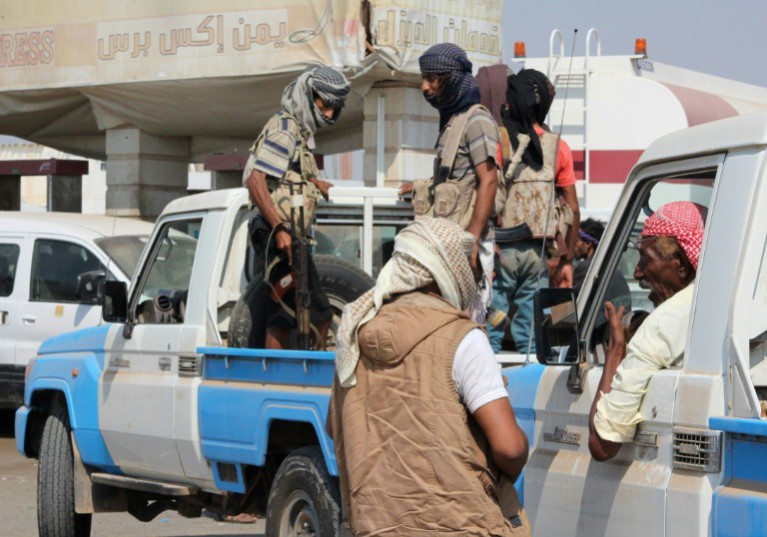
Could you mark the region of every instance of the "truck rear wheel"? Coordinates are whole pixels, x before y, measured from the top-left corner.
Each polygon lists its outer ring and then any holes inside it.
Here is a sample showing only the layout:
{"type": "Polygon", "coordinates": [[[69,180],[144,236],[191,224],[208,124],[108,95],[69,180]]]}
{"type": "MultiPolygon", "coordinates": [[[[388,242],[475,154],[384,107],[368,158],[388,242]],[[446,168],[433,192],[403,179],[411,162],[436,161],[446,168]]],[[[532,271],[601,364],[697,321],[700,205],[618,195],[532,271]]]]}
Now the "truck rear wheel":
{"type": "MultiPolygon", "coordinates": [[[[335,347],[335,337],[343,308],[346,304],[355,300],[374,285],[374,280],[363,271],[351,263],[333,256],[315,255],[314,260],[322,286],[327,295],[333,310],[333,319],[328,339],[328,351],[335,347]]],[[[228,346],[240,348],[263,348],[265,343],[266,317],[271,290],[262,280],[252,280],[232,310],[228,334],[228,346]]]]}
{"type": "Polygon", "coordinates": [[[38,527],[40,537],[86,537],[90,535],[92,514],[77,514],[75,510],[74,487],[74,467],[69,420],[65,409],[56,414],[49,415],[44,427],[40,449],[38,475],[38,527]]]}
{"type": "Polygon", "coordinates": [[[275,477],[269,496],[266,517],[266,535],[273,537],[311,536],[316,537],[333,537],[338,534],[340,525],[340,497],[336,480],[329,475],[321,451],[316,447],[304,447],[294,451],[282,462],[275,477]]]}

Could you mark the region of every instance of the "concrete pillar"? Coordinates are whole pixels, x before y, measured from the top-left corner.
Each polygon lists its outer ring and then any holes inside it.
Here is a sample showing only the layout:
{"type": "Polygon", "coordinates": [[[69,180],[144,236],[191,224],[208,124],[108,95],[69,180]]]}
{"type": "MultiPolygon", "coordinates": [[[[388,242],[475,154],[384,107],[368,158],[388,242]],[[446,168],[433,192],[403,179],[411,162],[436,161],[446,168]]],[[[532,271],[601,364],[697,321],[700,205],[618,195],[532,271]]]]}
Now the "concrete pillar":
{"type": "Polygon", "coordinates": [[[107,182],[106,203],[106,214],[114,216],[129,216],[152,220],[156,218],[168,202],[187,194],[189,146],[189,139],[184,137],[165,137],[151,135],[134,128],[119,128],[107,130],[106,145],[107,160],[106,171],[107,182]]]}
{"type": "Polygon", "coordinates": [[[77,175],[73,176],[63,175],[47,175],[47,211],[82,213],[82,176],[77,175]]]}
{"type": "Polygon", "coordinates": [[[17,175],[0,175],[0,210],[7,211],[19,211],[21,208],[21,177],[17,175]]]}
{"type": "Polygon", "coordinates": [[[439,132],[439,117],[437,111],[426,102],[418,84],[400,81],[385,81],[375,83],[364,99],[363,145],[365,150],[363,166],[365,186],[376,186],[378,151],[379,144],[384,143],[383,155],[385,179],[383,186],[396,187],[403,181],[429,177],[432,175],[434,148],[439,132]],[[377,121],[380,109],[384,109],[384,140],[379,140],[379,126],[377,121]]]}

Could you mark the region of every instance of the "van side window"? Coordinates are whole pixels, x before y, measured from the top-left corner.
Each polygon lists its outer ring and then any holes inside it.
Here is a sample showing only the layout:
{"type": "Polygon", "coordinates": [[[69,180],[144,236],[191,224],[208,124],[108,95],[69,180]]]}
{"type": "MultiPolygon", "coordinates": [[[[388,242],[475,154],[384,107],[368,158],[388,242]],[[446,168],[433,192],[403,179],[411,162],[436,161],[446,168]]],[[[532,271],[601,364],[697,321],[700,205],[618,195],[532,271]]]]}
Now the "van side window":
{"type": "Polygon", "coordinates": [[[605,260],[605,276],[600,278],[601,284],[597,288],[598,298],[592,303],[594,322],[590,339],[592,348],[606,342],[607,329],[603,305],[608,299],[617,307],[624,306],[626,313],[631,315],[624,321],[633,321],[630,331],[635,330],[641,322],[654,308],[649,296],[650,290],[641,282],[636,280],[634,275],[639,256],[637,247],[645,220],[660,206],[673,201],[689,201],[708,207],[710,203],[717,170],[712,168],[710,171],[697,171],[693,173],[684,173],[671,177],[661,177],[647,182],[647,186],[641,191],[635,200],[633,209],[626,212],[627,216],[633,215],[632,220],[627,219],[623,228],[613,240],[621,242],[610,249],[614,253],[612,259],[605,260]],[[623,289],[617,294],[615,289],[623,289]]]}
{"type": "Polygon", "coordinates": [[[81,302],[78,295],[79,276],[86,272],[97,271],[106,272],[106,268],[95,255],[82,246],[70,242],[44,239],[37,239],[35,243],[32,263],[30,301],[81,302]]]}
{"type": "Polygon", "coordinates": [[[16,244],[0,244],[0,297],[8,297],[13,291],[18,260],[20,251],[20,247],[16,244]]]}
{"type": "Polygon", "coordinates": [[[136,318],[139,323],[155,324],[160,323],[183,323],[185,314],[187,297],[202,221],[201,219],[172,222],[164,227],[158,239],[153,246],[147,270],[143,272],[140,282],[140,292],[137,307],[136,318]]]}

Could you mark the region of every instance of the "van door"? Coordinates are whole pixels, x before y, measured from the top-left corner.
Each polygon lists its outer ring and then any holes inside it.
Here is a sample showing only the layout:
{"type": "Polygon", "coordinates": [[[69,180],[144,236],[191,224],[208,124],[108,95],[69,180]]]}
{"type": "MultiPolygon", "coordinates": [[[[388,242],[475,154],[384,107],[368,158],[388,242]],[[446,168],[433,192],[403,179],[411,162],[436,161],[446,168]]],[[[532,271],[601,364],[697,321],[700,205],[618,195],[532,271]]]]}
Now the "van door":
{"type": "Polygon", "coordinates": [[[634,179],[634,192],[630,198],[624,197],[615,213],[623,218],[609,227],[594,257],[579,298],[579,328],[586,350],[587,369],[581,381],[582,393],[567,387],[571,367],[548,366],[542,375],[535,406],[536,427],[531,456],[524,475],[524,500],[536,535],[585,536],[619,535],[623,537],[666,535],[666,496],[672,469],[672,450],[674,415],[674,397],[681,368],[673,368],[657,372],[650,381],[640,409],[645,421],[639,426],[633,442],[625,444],[614,459],[604,462],[593,461],[588,450],[589,413],[601,378],[607,328],[602,306],[607,299],[633,310],[653,310],[646,291],[632,277],[638,257],[636,246],[644,221],[659,206],[672,201],[692,201],[708,207],[722,158],[698,159],[648,168],[634,179]],[[621,296],[608,296],[610,290],[623,287],[621,296]],[[615,278],[624,280],[624,285],[614,285],[615,278]]]}
{"type": "Polygon", "coordinates": [[[20,270],[20,265],[23,261],[24,241],[23,237],[14,238],[4,237],[0,239],[0,407],[19,405],[23,400],[24,364],[18,364],[16,357],[16,334],[20,320],[18,316],[18,303],[26,293],[28,281],[22,276],[29,271],[20,270]]]}
{"type": "Polygon", "coordinates": [[[99,325],[101,318],[101,307],[93,301],[81,300],[78,293],[78,277],[85,272],[94,271],[106,272],[106,267],[98,256],[84,245],[73,241],[36,236],[34,240],[30,276],[29,300],[19,304],[19,313],[21,320],[17,333],[17,362],[25,364],[35,356],[40,345],[45,339],[76,329],[99,325]]]}
{"type": "MultiPolygon", "coordinates": [[[[203,214],[167,218],[156,232],[143,270],[135,279],[136,286],[131,294],[128,325],[115,324],[110,331],[99,395],[99,423],[107,446],[115,464],[128,475],[174,479],[184,475],[175,440],[175,420],[176,404],[189,405],[190,401],[177,401],[174,395],[179,375],[179,354],[192,354],[204,339],[205,324],[189,321],[186,314],[189,291],[193,277],[193,267],[203,220],[203,214]]],[[[203,310],[203,305],[190,303],[188,307],[203,310]]]]}

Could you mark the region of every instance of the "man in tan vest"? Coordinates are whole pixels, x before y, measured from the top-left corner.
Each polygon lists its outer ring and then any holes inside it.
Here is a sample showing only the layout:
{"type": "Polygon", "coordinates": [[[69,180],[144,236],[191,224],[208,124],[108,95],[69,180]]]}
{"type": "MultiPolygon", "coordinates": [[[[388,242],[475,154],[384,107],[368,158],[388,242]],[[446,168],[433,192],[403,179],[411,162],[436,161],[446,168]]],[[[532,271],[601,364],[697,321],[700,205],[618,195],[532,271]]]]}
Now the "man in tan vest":
{"type": "Polygon", "coordinates": [[[333,388],[328,425],[338,462],[345,525],[357,536],[422,535],[530,536],[530,526],[512,484],[520,474],[528,456],[527,437],[517,424],[501,374],[483,328],[470,320],[465,311],[478,295],[477,280],[468,262],[476,242],[474,237],[446,219],[425,217],[415,221],[396,236],[393,256],[382,270],[373,289],[345,308],[339,331],[336,359],[337,377],[333,388]]]}

